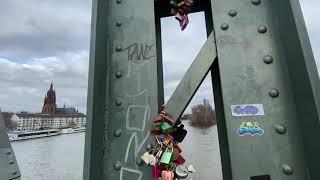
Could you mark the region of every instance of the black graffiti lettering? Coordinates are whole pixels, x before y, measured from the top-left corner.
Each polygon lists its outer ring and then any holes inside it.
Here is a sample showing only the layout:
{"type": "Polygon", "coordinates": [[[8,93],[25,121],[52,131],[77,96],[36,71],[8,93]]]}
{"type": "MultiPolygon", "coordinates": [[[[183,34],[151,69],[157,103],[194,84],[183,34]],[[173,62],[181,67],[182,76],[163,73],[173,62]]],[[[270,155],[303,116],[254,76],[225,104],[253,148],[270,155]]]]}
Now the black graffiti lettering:
{"type": "Polygon", "coordinates": [[[150,55],[150,51],[151,51],[154,45],[149,45],[134,43],[125,48],[123,51],[127,51],[128,56],[128,60],[130,61],[137,60],[147,60],[151,58],[155,57],[155,55],[150,55]]]}

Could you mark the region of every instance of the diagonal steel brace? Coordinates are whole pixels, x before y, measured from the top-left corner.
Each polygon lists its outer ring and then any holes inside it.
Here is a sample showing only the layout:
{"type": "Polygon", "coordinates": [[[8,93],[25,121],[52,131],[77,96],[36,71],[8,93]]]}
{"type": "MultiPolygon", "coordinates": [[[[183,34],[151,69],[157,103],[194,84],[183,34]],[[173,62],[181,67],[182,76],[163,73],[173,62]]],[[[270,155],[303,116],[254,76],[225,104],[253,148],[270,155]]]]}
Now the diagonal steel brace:
{"type": "Polygon", "coordinates": [[[212,31],[210,35],[198,54],[178,85],[173,94],[168,101],[164,108],[164,112],[171,116],[174,122],[175,123],[182,114],[188,105],[194,95],[210,70],[210,68],[217,56],[216,49],[214,34],[212,31]]]}

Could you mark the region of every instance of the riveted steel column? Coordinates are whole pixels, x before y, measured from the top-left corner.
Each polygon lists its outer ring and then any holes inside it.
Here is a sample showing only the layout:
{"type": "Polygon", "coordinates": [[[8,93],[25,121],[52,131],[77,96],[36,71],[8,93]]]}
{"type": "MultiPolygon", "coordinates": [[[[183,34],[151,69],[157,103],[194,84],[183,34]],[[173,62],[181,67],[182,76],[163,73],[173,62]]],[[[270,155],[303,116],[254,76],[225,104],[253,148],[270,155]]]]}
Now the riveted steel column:
{"type": "Polygon", "coordinates": [[[0,179],[3,180],[16,180],[20,179],[21,174],[20,173],[18,165],[12,148],[9,141],[8,136],[4,123],[1,112],[0,113],[0,179]]]}
{"type": "Polygon", "coordinates": [[[156,46],[156,39],[154,5],[154,1],[144,0],[93,0],[93,8],[90,65],[88,101],[88,131],[86,135],[86,152],[84,179],[91,180],[101,179],[126,180],[151,179],[151,174],[150,167],[144,166],[139,156],[145,153],[146,149],[151,148],[150,123],[150,118],[158,112],[158,101],[162,102],[162,88],[158,88],[158,78],[161,79],[160,66],[157,61],[157,57],[156,46]]]}
{"type": "Polygon", "coordinates": [[[227,137],[227,140],[221,139],[229,147],[221,146],[222,159],[230,162],[222,162],[225,179],[241,180],[260,175],[270,175],[271,179],[282,180],[320,179],[320,175],[317,171],[317,164],[320,160],[320,150],[319,143],[312,141],[320,138],[319,119],[319,79],[316,71],[315,64],[306,32],[299,4],[297,0],[276,1],[266,0],[211,0],[213,18],[216,40],[218,63],[220,75],[219,79],[221,87],[221,100],[223,112],[219,112],[224,119],[218,121],[225,122],[225,131],[219,131],[219,137],[227,137]],[[231,105],[240,105],[242,104],[262,104],[264,109],[264,115],[254,116],[232,116],[231,105]],[[240,136],[237,132],[242,122],[259,122],[264,131],[261,136],[257,135],[240,136]]]}

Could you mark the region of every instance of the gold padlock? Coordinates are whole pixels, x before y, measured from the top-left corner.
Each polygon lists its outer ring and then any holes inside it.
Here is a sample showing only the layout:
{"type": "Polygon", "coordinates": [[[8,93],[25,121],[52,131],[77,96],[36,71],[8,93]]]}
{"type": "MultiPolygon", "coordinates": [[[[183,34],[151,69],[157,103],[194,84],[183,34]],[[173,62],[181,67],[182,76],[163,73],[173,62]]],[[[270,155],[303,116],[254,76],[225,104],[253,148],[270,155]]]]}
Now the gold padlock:
{"type": "Polygon", "coordinates": [[[141,157],[142,160],[147,164],[151,163],[149,162],[150,156],[149,152],[145,152],[147,153],[144,153],[141,157]]]}
{"type": "Polygon", "coordinates": [[[162,149],[158,149],[160,150],[156,153],[156,157],[159,158],[160,158],[163,152],[163,150],[162,149]]]}

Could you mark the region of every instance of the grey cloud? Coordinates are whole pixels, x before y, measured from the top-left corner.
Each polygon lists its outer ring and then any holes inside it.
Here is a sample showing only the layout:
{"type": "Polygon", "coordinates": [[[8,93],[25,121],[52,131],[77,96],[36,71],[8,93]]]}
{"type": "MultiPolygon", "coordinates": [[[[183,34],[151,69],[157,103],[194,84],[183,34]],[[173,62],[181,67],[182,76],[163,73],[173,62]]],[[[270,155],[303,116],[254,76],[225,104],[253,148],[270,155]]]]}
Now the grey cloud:
{"type": "Polygon", "coordinates": [[[0,94],[4,94],[6,96],[0,96],[0,106],[3,110],[14,111],[18,111],[25,110],[34,112],[38,112],[41,110],[44,96],[49,87],[51,79],[53,81],[57,96],[57,103],[61,106],[64,102],[68,105],[74,105],[79,108],[82,112],[85,112],[86,106],[87,84],[88,80],[87,76],[88,58],[88,52],[85,51],[77,54],[68,53],[60,57],[54,57],[32,60],[27,63],[29,64],[20,64],[0,59],[0,94]],[[68,58],[68,62],[64,60],[68,58]]]}
{"type": "Polygon", "coordinates": [[[0,18],[2,23],[0,34],[0,54],[4,56],[11,56],[25,60],[35,57],[57,56],[58,54],[70,51],[88,50],[90,33],[90,15],[91,5],[90,1],[81,0],[61,1],[48,0],[44,1],[31,0],[27,1],[7,0],[3,0],[1,4],[0,18]]]}

